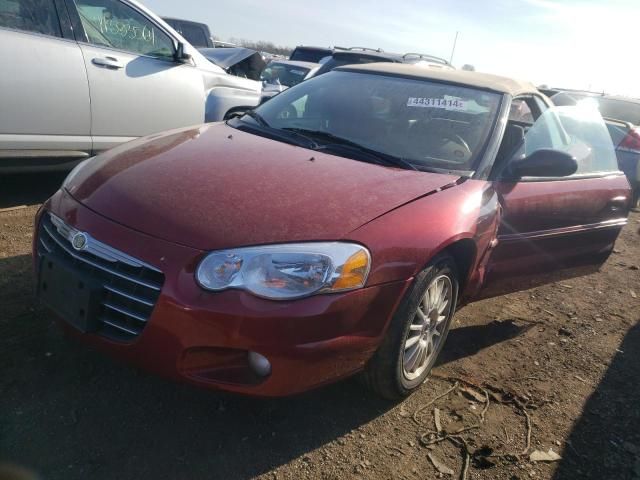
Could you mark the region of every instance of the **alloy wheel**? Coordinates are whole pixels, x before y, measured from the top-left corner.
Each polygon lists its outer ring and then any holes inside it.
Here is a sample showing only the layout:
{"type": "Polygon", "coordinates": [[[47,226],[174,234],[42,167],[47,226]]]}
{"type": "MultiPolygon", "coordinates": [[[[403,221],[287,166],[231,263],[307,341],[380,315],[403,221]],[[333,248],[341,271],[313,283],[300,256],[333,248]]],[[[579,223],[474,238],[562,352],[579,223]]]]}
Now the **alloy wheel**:
{"type": "Polygon", "coordinates": [[[450,278],[445,275],[440,275],[432,280],[425,292],[416,311],[412,322],[409,328],[404,342],[402,364],[403,374],[407,380],[413,380],[419,377],[435,361],[435,357],[439,351],[443,335],[446,330],[452,304],[453,287],[450,278]]]}

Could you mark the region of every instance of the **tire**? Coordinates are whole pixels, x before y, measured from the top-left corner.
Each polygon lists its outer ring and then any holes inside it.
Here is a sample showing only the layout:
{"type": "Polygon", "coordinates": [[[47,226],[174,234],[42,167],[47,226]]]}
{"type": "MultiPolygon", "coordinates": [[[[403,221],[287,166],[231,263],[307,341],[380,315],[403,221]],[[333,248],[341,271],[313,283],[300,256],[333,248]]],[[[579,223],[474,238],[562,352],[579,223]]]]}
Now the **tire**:
{"type": "Polygon", "coordinates": [[[408,396],[424,383],[437,359],[444,345],[456,307],[459,286],[457,269],[454,259],[447,255],[441,255],[432,260],[426,268],[419,274],[401,302],[392,320],[385,337],[380,346],[365,368],[361,378],[365,385],[384,398],[395,400],[408,396]],[[443,285],[449,289],[448,302],[440,314],[436,314],[427,303],[432,296],[438,297],[434,285],[443,285]],[[425,349],[424,344],[432,346],[423,353],[416,353],[416,349],[425,349]],[[422,312],[427,311],[431,314],[420,316],[418,312],[419,307],[422,312]],[[433,333],[434,327],[439,334],[433,333]],[[430,345],[429,338],[433,339],[430,345]]]}

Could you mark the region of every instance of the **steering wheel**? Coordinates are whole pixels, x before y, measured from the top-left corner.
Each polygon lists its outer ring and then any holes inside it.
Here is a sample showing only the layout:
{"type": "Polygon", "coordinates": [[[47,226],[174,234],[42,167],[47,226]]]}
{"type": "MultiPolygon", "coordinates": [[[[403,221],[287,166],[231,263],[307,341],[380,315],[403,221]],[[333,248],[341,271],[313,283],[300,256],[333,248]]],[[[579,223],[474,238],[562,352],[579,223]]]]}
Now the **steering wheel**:
{"type": "Polygon", "coordinates": [[[471,150],[468,144],[460,135],[456,134],[452,134],[449,136],[443,136],[442,139],[442,145],[444,146],[447,142],[452,141],[463,147],[467,150],[467,152],[471,153],[471,150]]]}
{"type": "Polygon", "coordinates": [[[279,119],[285,119],[298,118],[298,113],[296,109],[293,105],[288,105],[285,109],[280,112],[277,117],[279,119]]]}

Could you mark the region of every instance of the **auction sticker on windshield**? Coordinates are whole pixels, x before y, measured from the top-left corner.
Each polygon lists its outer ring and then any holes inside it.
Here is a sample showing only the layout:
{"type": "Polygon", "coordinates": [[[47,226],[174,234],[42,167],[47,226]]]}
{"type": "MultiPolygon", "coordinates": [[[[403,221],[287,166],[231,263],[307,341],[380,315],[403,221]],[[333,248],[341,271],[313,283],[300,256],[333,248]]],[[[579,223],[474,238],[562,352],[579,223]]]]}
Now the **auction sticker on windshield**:
{"type": "Polygon", "coordinates": [[[435,98],[413,97],[408,97],[407,106],[414,107],[433,108],[437,108],[449,110],[453,110],[466,111],[466,102],[462,100],[457,99],[435,98]]]}

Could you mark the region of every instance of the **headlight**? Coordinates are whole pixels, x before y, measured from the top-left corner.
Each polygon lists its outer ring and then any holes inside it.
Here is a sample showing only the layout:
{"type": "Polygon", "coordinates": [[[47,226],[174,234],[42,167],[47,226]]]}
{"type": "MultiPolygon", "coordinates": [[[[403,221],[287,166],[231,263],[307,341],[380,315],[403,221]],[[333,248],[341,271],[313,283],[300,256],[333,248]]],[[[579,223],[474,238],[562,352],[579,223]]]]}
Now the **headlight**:
{"type": "Polygon", "coordinates": [[[85,165],[91,160],[96,157],[91,157],[84,160],[77,164],[66,177],[62,184],[62,188],[66,189],[71,186],[71,182],[74,178],[85,165]]]}
{"type": "Polygon", "coordinates": [[[218,291],[234,288],[248,291],[259,297],[280,300],[299,298],[315,294],[351,290],[364,287],[370,268],[370,255],[367,249],[360,245],[351,243],[332,242],[324,243],[287,244],[259,247],[253,247],[213,252],[206,256],[200,263],[196,271],[196,282],[204,289],[218,291]]]}

